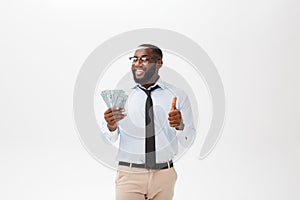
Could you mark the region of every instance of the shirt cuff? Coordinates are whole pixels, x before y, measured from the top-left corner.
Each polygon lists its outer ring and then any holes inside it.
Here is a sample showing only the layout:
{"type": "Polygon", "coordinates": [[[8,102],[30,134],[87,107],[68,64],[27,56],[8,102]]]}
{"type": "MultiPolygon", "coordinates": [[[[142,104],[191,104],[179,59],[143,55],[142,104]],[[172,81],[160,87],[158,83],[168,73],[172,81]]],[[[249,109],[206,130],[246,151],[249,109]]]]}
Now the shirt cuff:
{"type": "Polygon", "coordinates": [[[115,134],[119,134],[119,127],[117,127],[114,131],[110,131],[108,127],[107,126],[106,124],[105,127],[107,133],[115,135],[115,134]]]}
{"type": "Polygon", "coordinates": [[[186,148],[190,147],[190,146],[193,142],[195,138],[194,133],[194,131],[186,127],[182,130],[178,130],[174,129],[176,130],[176,135],[178,140],[182,147],[186,148]]]}

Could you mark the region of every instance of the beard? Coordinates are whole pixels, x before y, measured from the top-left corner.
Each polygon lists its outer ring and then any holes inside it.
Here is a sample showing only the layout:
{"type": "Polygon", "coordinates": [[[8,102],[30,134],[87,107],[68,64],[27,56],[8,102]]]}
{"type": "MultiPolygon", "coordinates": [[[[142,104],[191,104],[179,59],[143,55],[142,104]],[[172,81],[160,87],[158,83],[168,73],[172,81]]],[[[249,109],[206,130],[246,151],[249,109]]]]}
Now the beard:
{"type": "Polygon", "coordinates": [[[134,69],[132,69],[133,77],[135,82],[140,84],[143,85],[147,83],[149,83],[149,82],[155,73],[156,69],[156,65],[154,65],[146,72],[145,73],[143,77],[143,78],[138,79],[135,74],[136,68],[134,69]]]}

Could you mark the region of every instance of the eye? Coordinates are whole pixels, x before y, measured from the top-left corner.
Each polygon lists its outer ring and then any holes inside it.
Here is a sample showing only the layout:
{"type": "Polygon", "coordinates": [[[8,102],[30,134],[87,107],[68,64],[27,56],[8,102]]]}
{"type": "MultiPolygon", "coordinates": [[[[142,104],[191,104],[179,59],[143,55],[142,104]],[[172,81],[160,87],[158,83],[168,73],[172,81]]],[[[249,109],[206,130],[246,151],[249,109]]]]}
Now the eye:
{"type": "Polygon", "coordinates": [[[149,58],[147,57],[142,57],[140,58],[142,62],[146,62],[149,61],[149,58]]]}
{"type": "Polygon", "coordinates": [[[130,57],[129,59],[131,60],[129,61],[136,62],[138,61],[138,58],[136,57],[130,57]]]}

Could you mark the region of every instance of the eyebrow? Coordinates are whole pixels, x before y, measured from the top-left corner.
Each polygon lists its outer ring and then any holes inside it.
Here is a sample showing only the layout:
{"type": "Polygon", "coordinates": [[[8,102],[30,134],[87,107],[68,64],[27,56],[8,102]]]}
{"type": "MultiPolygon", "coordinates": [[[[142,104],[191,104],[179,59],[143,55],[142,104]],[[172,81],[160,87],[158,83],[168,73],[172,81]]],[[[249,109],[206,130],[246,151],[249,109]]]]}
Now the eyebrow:
{"type": "MultiPolygon", "coordinates": [[[[150,55],[143,55],[140,57],[145,57],[150,55]]],[[[138,57],[134,55],[133,57],[138,57]]]]}

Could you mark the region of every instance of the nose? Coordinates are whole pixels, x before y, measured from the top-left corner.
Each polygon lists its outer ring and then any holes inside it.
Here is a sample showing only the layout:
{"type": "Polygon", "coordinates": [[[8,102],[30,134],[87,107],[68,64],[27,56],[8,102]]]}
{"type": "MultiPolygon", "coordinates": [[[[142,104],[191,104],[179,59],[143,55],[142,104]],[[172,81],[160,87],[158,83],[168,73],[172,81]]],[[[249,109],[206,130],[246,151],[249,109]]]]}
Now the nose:
{"type": "Polygon", "coordinates": [[[142,66],[142,62],[141,59],[137,59],[137,61],[132,63],[132,66],[142,66]]]}

